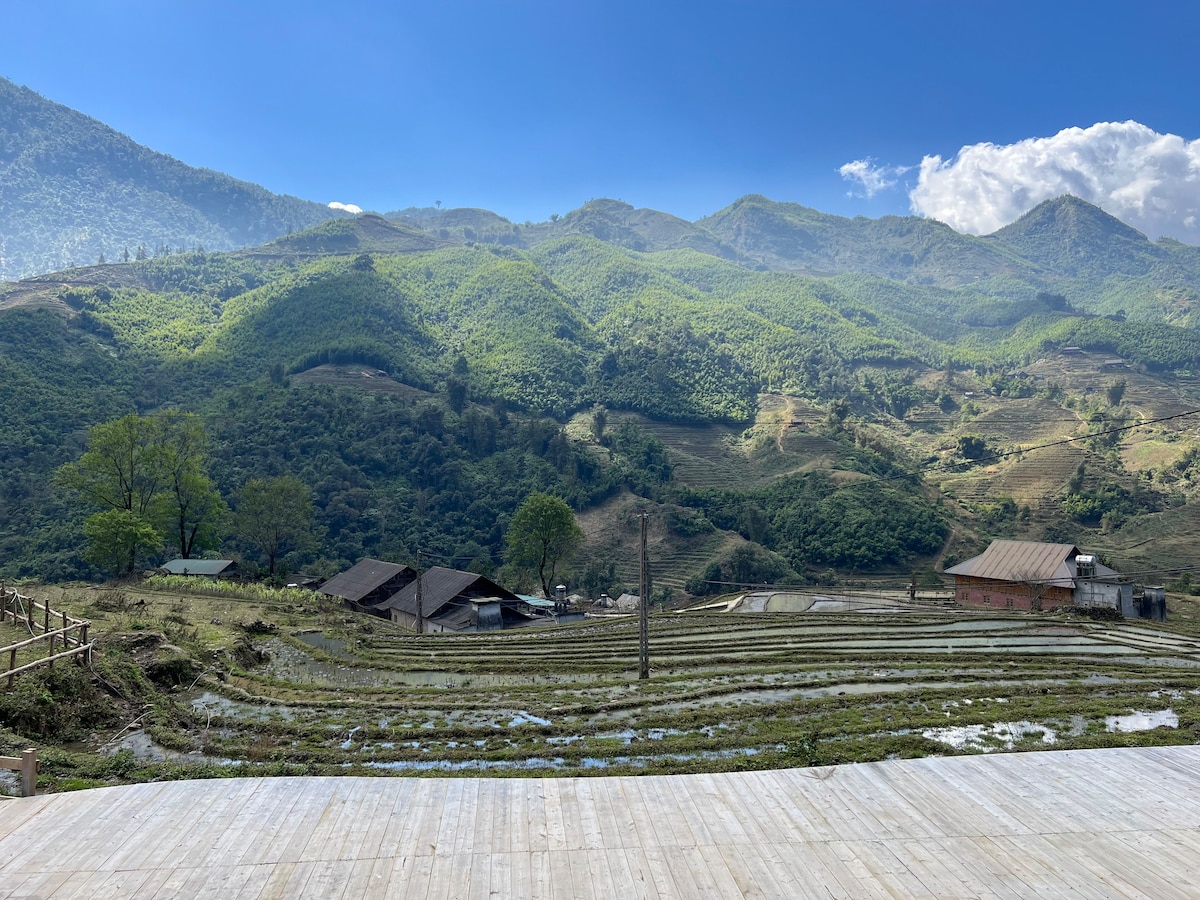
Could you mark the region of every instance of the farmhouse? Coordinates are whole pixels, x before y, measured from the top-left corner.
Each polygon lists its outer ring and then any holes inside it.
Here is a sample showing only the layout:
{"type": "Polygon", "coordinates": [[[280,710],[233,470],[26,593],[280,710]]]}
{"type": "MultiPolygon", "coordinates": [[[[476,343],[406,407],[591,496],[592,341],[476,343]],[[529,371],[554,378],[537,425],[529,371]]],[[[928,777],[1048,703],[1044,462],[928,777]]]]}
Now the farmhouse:
{"type": "Polygon", "coordinates": [[[955,578],[955,601],[961,605],[997,609],[1046,610],[1064,607],[1113,609],[1126,616],[1138,616],[1132,595],[1132,585],[1112,569],[1100,564],[1093,555],[1082,554],[1075,545],[1005,540],[996,540],[980,555],[945,570],[955,578]]]}
{"type": "Polygon", "coordinates": [[[199,577],[218,578],[228,578],[236,573],[236,563],[232,560],[221,560],[193,559],[189,558],[172,560],[163,564],[159,569],[167,574],[199,577]]]}
{"type": "Polygon", "coordinates": [[[382,603],[406,585],[414,581],[416,577],[416,571],[410,566],[368,558],[364,558],[351,568],[331,578],[317,590],[324,595],[342,600],[352,607],[364,611],[373,611],[372,608],[382,603]]]}
{"type": "Polygon", "coordinates": [[[374,606],[371,611],[389,618],[394,622],[425,633],[448,631],[464,632],[497,630],[542,621],[519,596],[481,575],[435,566],[422,573],[419,586],[415,578],[384,601],[374,606]]]}

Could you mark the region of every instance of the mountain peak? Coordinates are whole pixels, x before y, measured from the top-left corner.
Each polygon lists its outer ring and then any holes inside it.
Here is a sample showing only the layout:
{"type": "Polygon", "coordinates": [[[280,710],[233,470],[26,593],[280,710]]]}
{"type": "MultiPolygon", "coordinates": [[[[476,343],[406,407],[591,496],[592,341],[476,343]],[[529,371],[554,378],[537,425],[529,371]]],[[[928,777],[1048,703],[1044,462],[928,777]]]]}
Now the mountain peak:
{"type": "Polygon", "coordinates": [[[1073,276],[1103,276],[1117,272],[1128,274],[1143,274],[1159,261],[1162,251],[1150,242],[1145,235],[1094,205],[1076,196],[1068,194],[1044,201],[1012,223],[988,236],[1011,247],[1028,259],[1073,276]]]}
{"type": "Polygon", "coordinates": [[[1019,234],[1042,228],[1056,228],[1072,234],[1098,236],[1104,234],[1121,237],[1127,240],[1148,241],[1145,235],[1091,203],[1070,193],[1043,201],[1012,223],[994,233],[993,237],[1009,240],[1019,234]]]}

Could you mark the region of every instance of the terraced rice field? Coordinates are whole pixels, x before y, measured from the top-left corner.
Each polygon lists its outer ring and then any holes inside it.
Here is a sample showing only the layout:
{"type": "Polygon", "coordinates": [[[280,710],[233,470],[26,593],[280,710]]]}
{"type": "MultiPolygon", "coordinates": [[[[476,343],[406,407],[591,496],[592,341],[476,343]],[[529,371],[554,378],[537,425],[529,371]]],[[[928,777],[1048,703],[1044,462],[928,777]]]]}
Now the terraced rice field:
{"type": "Polygon", "coordinates": [[[686,772],[811,765],[964,752],[1194,742],[1200,737],[1200,640],[1159,627],[1044,616],[976,617],[950,610],[867,615],[691,613],[651,617],[651,679],[637,681],[637,632],[634,618],[592,620],[577,625],[477,635],[414,635],[363,619],[336,633],[300,631],[262,641],[271,661],[255,669],[202,680],[186,698],[187,725],[160,725],[111,744],[189,771],[216,766],[225,774],[270,770],[294,773],[543,773],[686,772]]]}

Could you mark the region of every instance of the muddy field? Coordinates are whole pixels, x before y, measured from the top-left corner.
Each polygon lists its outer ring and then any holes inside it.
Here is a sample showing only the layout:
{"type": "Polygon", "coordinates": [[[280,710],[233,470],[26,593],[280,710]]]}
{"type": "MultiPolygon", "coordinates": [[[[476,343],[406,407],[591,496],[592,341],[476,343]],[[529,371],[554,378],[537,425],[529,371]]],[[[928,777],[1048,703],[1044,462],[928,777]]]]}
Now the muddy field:
{"type": "Polygon", "coordinates": [[[806,613],[725,614],[712,612],[652,616],[650,680],[638,681],[636,619],[620,618],[483,635],[413,635],[379,620],[325,607],[144,593],[110,616],[110,626],[153,633],[156,625],[174,625],[173,642],[193,645],[197,665],[163,702],[127,727],[49,750],[50,770],[120,780],[260,773],[471,774],[686,772],[827,764],[937,754],[1194,742],[1200,737],[1200,640],[1166,626],[1101,622],[1069,617],[969,615],[953,610],[861,615],[806,613]],[[260,652],[237,662],[224,645],[249,620],[258,624],[239,639],[260,652]]]}

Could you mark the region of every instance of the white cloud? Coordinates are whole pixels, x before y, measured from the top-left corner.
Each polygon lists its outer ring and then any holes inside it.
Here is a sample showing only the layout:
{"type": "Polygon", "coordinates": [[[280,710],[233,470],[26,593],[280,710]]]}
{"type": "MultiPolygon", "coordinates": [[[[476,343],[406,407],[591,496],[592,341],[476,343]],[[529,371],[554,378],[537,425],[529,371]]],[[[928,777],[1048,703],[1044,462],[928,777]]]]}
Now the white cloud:
{"type": "Polygon", "coordinates": [[[328,203],[328,208],[332,209],[345,211],[357,215],[363,212],[362,208],[354,204],[345,204],[335,201],[328,203]]]}
{"type": "Polygon", "coordinates": [[[882,191],[895,186],[897,182],[895,177],[907,171],[909,167],[876,166],[872,158],[869,157],[844,164],[837,170],[844,180],[856,182],[861,186],[862,193],[848,192],[848,196],[863,196],[870,198],[882,191]]]}
{"type": "Polygon", "coordinates": [[[953,159],[944,162],[940,156],[925,156],[920,166],[918,184],[909,194],[913,212],[941,220],[957,230],[977,234],[990,233],[1010,223],[1042,201],[1069,193],[1092,203],[1152,237],[1169,236],[1192,243],[1200,242],[1200,140],[1188,141],[1174,134],[1160,134],[1136,121],[1099,123],[1087,128],[1068,128],[1051,137],[1025,139],[1009,145],[982,143],[963,147],[953,159]]]}

